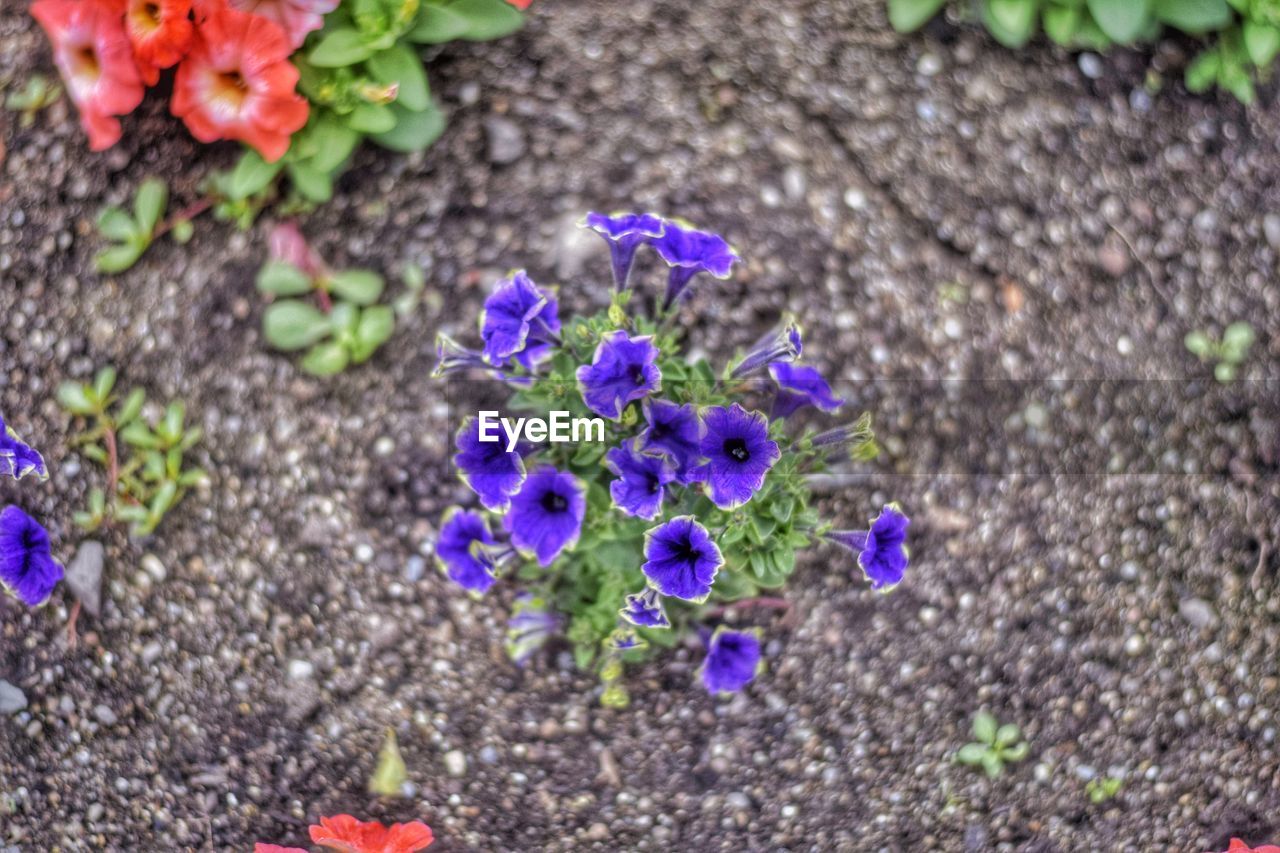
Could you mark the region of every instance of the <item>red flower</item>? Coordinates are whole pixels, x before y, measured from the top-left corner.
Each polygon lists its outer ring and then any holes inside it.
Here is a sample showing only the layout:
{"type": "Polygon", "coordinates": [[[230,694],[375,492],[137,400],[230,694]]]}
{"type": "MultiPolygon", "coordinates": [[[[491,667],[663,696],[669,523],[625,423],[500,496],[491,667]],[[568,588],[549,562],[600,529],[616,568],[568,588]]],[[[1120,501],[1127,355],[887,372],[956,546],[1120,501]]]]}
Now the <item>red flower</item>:
{"type": "Polygon", "coordinates": [[[123,4],[117,0],[36,0],[30,11],[49,37],[54,51],[54,60],[66,85],[67,92],[79,110],[81,123],[88,134],[91,150],[104,150],[120,139],[121,129],[117,116],[129,113],[141,102],[144,91],[123,22],[123,4]]]}
{"type": "Polygon", "coordinates": [[[324,15],[334,10],[338,5],[339,0],[230,0],[231,5],[237,9],[264,17],[278,24],[283,30],[295,49],[302,45],[308,33],[321,28],[324,15]]]}
{"type": "Polygon", "coordinates": [[[306,124],[309,109],[307,101],[294,92],[299,77],[297,69],[287,61],[292,49],[282,30],[269,20],[230,8],[223,2],[198,3],[196,32],[190,54],[178,67],[170,111],[183,120],[193,135],[203,143],[232,138],[254,147],[268,162],[275,162],[288,150],[291,135],[306,124]]]}
{"type": "Polygon", "coordinates": [[[343,853],[414,853],[430,845],[434,840],[432,830],[420,821],[405,824],[397,823],[388,828],[377,822],[362,822],[349,815],[339,815],[331,818],[321,817],[319,825],[310,826],[311,839],[315,843],[343,853]]]}
{"type": "Polygon", "coordinates": [[[533,0],[506,0],[509,4],[521,10],[526,10],[533,0]]]}
{"type": "Polygon", "coordinates": [[[302,848],[286,847],[272,844],[260,843],[256,843],[254,849],[254,853],[308,853],[302,848]]]}
{"type": "Polygon", "coordinates": [[[1230,842],[1229,849],[1224,853],[1280,853],[1280,847],[1272,845],[1265,845],[1255,848],[1250,848],[1243,840],[1236,838],[1232,838],[1230,842]]]}
{"type": "Polygon", "coordinates": [[[160,70],[174,65],[182,59],[190,49],[193,38],[193,26],[190,18],[191,0],[129,0],[125,18],[125,28],[132,44],[135,58],[144,81],[151,86],[158,81],[160,70]]]}

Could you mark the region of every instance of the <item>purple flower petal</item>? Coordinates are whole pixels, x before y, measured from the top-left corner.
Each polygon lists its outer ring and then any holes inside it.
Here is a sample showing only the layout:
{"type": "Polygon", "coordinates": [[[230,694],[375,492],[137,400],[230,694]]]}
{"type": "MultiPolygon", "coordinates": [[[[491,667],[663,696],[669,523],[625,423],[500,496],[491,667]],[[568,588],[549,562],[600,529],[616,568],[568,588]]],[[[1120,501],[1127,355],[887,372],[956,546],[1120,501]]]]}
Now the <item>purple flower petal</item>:
{"type": "Polygon", "coordinates": [[[692,277],[701,272],[705,272],[718,279],[725,279],[729,277],[733,264],[740,259],[723,238],[715,234],[698,230],[682,222],[666,220],[663,235],[649,242],[670,268],[669,278],[663,305],[664,309],[668,308],[682,295],[692,277]]]}
{"type": "Polygon", "coordinates": [[[702,423],[693,404],[680,405],[666,400],[648,398],[641,404],[647,425],[640,435],[641,447],[647,451],[658,451],[668,456],[676,466],[676,482],[682,485],[688,484],[691,471],[699,459],[699,447],[702,435],[702,423]]]}
{"type": "Polygon", "coordinates": [[[773,419],[788,417],[796,411],[806,406],[814,406],[825,412],[834,412],[844,404],[845,399],[835,397],[829,385],[818,370],[812,366],[778,362],[770,364],[769,371],[778,386],[771,414],[773,419]]]}
{"type": "Polygon", "coordinates": [[[650,336],[629,337],[626,332],[619,330],[606,335],[597,346],[592,363],[578,368],[576,375],[585,404],[595,413],[614,420],[618,419],[628,403],[643,398],[661,387],[661,373],[656,362],[659,352],[650,336]]]}
{"type": "Polygon", "coordinates": [[[718,694],[738,692],[754,679],[760,667],[761,653],[759,638],[754,631],[735,631],[720,626],[709,641],[707,655],[702,667],[702,680],[709,693],[718,694]]]}
{"type": "Polygon", "coordinates": [[[745,410],[738,402],[729,407],[717,406],[704,410],[703,419],[706,430],[700,443],[700,455],[708,460],[693,471],[691,479],[707,483],[710,500],[722,509],[734,509],[748,502],[761,487],[768,472],[781,455],[778,445],[768,437],[768,421],[762,413],[745,410]]]}
{"type": "Polygon", "coordinates": [[[29,607],[36,607],[47,601],[57,583],[63,578],[63,568],[51,555],[48,533],[37,521],[19,507],[10,505],[0,512],[0,584],[29,607]]]}
{"type": "Polygon", "coordinates": [[[458,452],[453,458],[463,480],[477,495],[486,508],[496,511],[504,511],[527,478],[522,455],[531,450],[523,444],[511,453],[507,450],[509,433],[499,424],[497,441],[481,441],[478,417],[468,417],[457,431],[455,441],[458,452]]]}
{"type": "Polygon", "coordinates": [[[872,589],[887,590],[900,583],[909,564],[909,552],[904,541],[910,521],[895,503],[884,506],[881,512],[872,522],[869,530],[833,531],[825,534],[825,538],[848,549],[857,555],[858,565],[871,584],[872,589]]]}
{"type": "Polygon", "coordinates": [[[624,606],[620,612],[622,618],[634,625],[647,628],[669,628],[671,624],[666,614],[659,593],[654,588],[650,587],[639,593],[627,595],[624,600],[624,606]]]}
{"type": "Polygon", "coordinates": [[[523,551],[531,552],[542,566],[550,565],[562,551],[573,546],[579,538],[586,507],[585,485],[571,474],[548,466],[530,473],[519,492],[512,500],[504,520],[504,526],[511,535],[512,544],[523,551]]]}
{"type": "Polygon", "coordinates": [[[517,598],[513,607],[512,614],[508,621],[506,646],[509,657],[522,667],[529,657],[546,643],[549,638],[559,630],[561,621],[559,616],[551,612],[545,600],[539,596],[528,593],[521,593],[517,598]]]}
{"type": "Polygon", "coordinates": [[[646,532],[646,537],[642,570],[649,581],[661,594],[694,602],[702,602],[709,595],[717,573],[724,562],[721,552],[706,529],[693,516],[679,516],[646,532]]]}
{"type": "Polygon", "coordinates": [[[551,345],[560,331],[557,300],[552,291],[537,287],[522,270],[514,273],[512,277],[498,282],[493,293],[486,299],[481,320],[481,332],[484,343],[484,356],[494,366],[504,366],[514,361],[531,372],[550,351],[551,345]]]}
{"type": "Polygon", "coordinates": [[[475,545],[492,545],[495,541],[483,516],[475,512],[454,507],[448,511],[442,522],[435,550],[439,563],[449,578],[471,592],[482,594],[492,586],[496,579],[490,563],[480,557],[475,545]]]}
{"type": "Polygon", "coordinates": [[[666,226],[661,218],[652,214],[623,213],[608,215],[590,212],[580,226],[593,230],[609,242],[615,289],[618,293],[627,288],[635,255],[639,247],[650,239],[660,237],[666,226]]]}
{"type": "Polygon", "coordinates": [[[660,514],[667,485],[677,479],[674,465],[667,457],[637,450],[637,440],[631,440],[616,448],[611,448],[605,456],[605,465],[618,477],[610,483],[610,493],[615,505],[626,514],[651,521],[660,514]]]}
{"type": "Polygon", "coordinates": [[[0,417],[0,476],[9,476],[18,479],[33,473],[40,479],[47,479],[48,473],[42,455],[22,441],[12,430],[7,428],[2,417],[0,417]]]}

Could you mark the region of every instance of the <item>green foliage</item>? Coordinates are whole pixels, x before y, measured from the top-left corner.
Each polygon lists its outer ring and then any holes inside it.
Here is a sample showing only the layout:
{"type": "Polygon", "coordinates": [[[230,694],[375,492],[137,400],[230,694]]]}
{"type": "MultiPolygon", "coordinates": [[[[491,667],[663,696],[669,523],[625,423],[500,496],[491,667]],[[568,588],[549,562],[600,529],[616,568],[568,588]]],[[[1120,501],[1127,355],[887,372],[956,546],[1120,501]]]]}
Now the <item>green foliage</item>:
{"type": "Polygon", "coordinates": [[[208,479],[202,469],[185,467],[184,454],[199,442],[203,430],[185,425],[185,405],[180,401],[170,402],[159,416],[151,420],[144,419],[145,393],[136,388],[120,399],[115,393],[117,372],[110,366],[102,368],[91,383],[64,382],[57,391],[58,400],[66,411],[85,420],[87,427],[73,438],[83,456],[104,466],[108,482],[105,488],[91,488],[86,509],[73,515],[77,525],[93,531],[112,519],[129,523],[131,536],[145,536],[153,533],[168,511],[178,504],[187,491],[208,479]]]}
{"type": "Polygon", "coordinates": [[[274,300],[263,314],[263,335],[272,346],[286,352],[306,351],[299,364],[303,370],[315,376],[332,376],[352,365],[366,362],[393,333],[398,307],[405,316],[416,303],[415,295],[421,290],[421,278],[413,280],[418,288],[408,290],[409,304],[401,297],[394,306],[378,303],[385,289],[383,277],[370,270],[355,269],[334,271],[324,268],[312,274],[281,260],[270,260],[262,267],[257,278],[257,289],[274,300]]]}
{"type": "Polygon", "coordinates": [[[1246,322],[1235,322],[1226,327],[1221,342],[1205,331],[1195,330],[1186,335],[1184,343],[1188,351],[1195,355],[1203,362],[1214,365],[1214,374],[1218,381],[1225,384],[1235,379],[1255,340],[1255,334],[1251,325],[1246,322]]]}
{"type": "Polygon", "coordinates": [[[131,213],[119,207],[109,207],[103,210],[99,216],[97,223],[100,234],[112,243],[95,258],[95,265],[100,272],[117,273],[132,267],[154,240],[166,208],[168,199],[168,189],[162,180],[153,177],[145,179],[138,188],[131,213]]]}
{"type": "Polygon", "coordinates": [[[293,137],[289,151],[277,162],[269,165],[255,152],[247,149],[237,167],[216,180],[223,199],[220,216],[245,225],[273,193],[277,178],[286,175],[299,204],[319,204],[330,200],[335,182],[362,141],[366,139],[397,152],[423,151],[445,130],[445,116],[432,97],[428,77],[418,52],[421,46],[457,40],[492,40],[509,34],[521,27],[523,16],[503,0],[351,0],[326,16],[323,29],[311,34],[303,48],[292,60],[300,72],[299,89],[312,105],[308,124],[293,137]]]}
{"type": "Polygon", "coordinates": [[[25,86],[21,90],[10,92],[5,101],[5,108],[10,111],[19,113],[20,127],[24,129],[31,127],[38,112],[56,103],[62,94],[62,88],[57,82],[40,74],[35,74],[29,78],[25,86]]]}
{"type": "MultiPolygon", "coordinates": [[[[1185,72],[1186,85],[1192,92],[1203,92],[1217,85],[1247,104],[1255,100],[1254,78],[1266,75],[1280,50],[1280,3],[1275,0],[979,0],[981,21],[996,40],[1013,49],[1026,45],[1041,28],[1052,41],[1069,49],[1104,50],[1115,45],[1131,45],[1158,39],[1163,27],[1210,40],[1185,72]]],[[[946,0],[887,0],[890,23],[901,33],[919,29],[942,9],[946,0]]]]}
{"type": "Polygon", "coordinates": [[[957,751],[955,759],[958,763],[982,768],[989,778],[995,779],[1001,775],[1006,764],[1020,762],[1028,756],[1029,745],[1023,740],[1020,730],[1015,724],[1000,725],[994,716],[987,712],[983,711],[975,715],[972,725],[972,731],[975,741],[965,745],[957,751]]]}
{"type": "Polygon", "coordinates": [[[1092,778],[1085,786],[1086,795],[1092,804],[1099,805],[1115,797],[1120,791],[1123,786],[1123,780],[1115,777],[1092,778]]]}

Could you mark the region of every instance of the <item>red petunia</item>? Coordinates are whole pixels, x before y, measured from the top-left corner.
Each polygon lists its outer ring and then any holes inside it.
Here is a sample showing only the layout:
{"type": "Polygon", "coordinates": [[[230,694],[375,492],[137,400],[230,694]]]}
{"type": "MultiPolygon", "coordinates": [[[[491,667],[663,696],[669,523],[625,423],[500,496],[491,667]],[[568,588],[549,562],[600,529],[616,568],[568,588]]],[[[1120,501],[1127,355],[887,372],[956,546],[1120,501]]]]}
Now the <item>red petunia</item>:
{"type": "Polygon", "coordinates": [[[301,47],[308,33],[320,29],[323,25],[323,16],[337,8],[339,0],[230,0],[231,5],[237,9],[264,17],[278,24],[284,31],[295,49],[301,47]]]}
{"type": "Polygon", "coordinates": [[[307,101],[295,92],[299,72],[288,60],[292,48],[280,27],[264,18],[232,9],[223,2],[197,3],[197,24],[191,52],[178,67],[170,112],[182,119],[194,136],[203,143],[232,138],[254,147],[267,162],[275,162],[288,150],[291,135],[306,124],[309,108],[307,101]]]}
{"type": "Polygon", "coordinates": [[[1280,853],[1280,847],[1272,845],[1265,845],[1255,848],[1250,848],[1243,840],[1236,838],[1231,838],[1228,850],[1224,853],[1280,853]]]}
{"type": "Polygon", "coordinates": [[[261,843],[255,843],[254,849],[254,853],[309,853],[304,848],[285,847],[273,844],[261,843]]]}
{"type": "Polygon", "coordinates": [[[313,842],[343,853],[414,853],[429,846],[434,840],[432,830],[420,821],[403,824],[397,823],[388,828],[377,822],[362,822],[349,815],[340,815],[333,817],[321,817],[319,825],[310,826],[310,835],[313,842]]]}
{"type": "Polygon", "coordinates": [[[53,48],[55,62],[65,83],[68,94],[79,110],[81,122],[89,137],[90,148],[95,151],[105,150],[119,140],[122,129],[116,116],[129,113],[141,102],[144,90],[123,23],[123,4],[114,0],[38,0],[31,6],[31,12],[48,36],[53,48]]]}
{"type": "Polygon", "coordinates": [[[192,0],[129,0],[125,16],[125,28],[131,43],[141,76],[148,85],[153,85],[158,81],[160,70],[176,65],[189,51],[193,40],[194,29],[190,17],[192,0]]]}
{"type": "Polygon", "coordinates": [[[518,9],[523,10],[527,9],[533,0],[507,0],[508,3],[518,9]]]}

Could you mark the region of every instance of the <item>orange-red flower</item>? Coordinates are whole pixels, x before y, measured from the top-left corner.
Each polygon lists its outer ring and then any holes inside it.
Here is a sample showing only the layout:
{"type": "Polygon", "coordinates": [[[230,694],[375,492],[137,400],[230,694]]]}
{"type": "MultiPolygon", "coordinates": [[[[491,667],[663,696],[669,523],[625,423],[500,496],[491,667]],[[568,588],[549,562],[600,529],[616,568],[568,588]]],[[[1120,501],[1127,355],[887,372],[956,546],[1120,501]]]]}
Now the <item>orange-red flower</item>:
{"type": "Polygon", "coordinates": [[[125,18],[125,28],[131,43],[141,76],[148,85],[153,85],[158,81],[160,70],[175,65],[188,53],[193,39],[193,25],[190,19],[191,0],[128,0],[125,18]]]}
{"type": "Polygon", "coordinates": [[[38,0],[32,5],[31,12],[48,36],[53,47],[55,62],[65,83],[68,94],[79,110],[81,123],[88,134],[91,150],[104,150],[120,139],[121,129],[117,116],[129,113],[141,102],[144,90],[123,23],[123,4],[117,0],[38,0]]]}
{"type": "Polygon", "coordinates": [[[434,840],[432,830],[420,821],[403,824],[397,823],[388,828],[377,822],[362,822],[349,815],[338,815],[334,817],[321,817],[319,825],[310,826],[310,835],[313,842],[343,853],[414,853],[429,846],[434,840]]]}
{"type": "Polygon", "coordinates": [[[194,136],[203,143],[232,138],[254,147],[269,163],[278,160],[288,149],[291,135],[305,125],[309,109],[307,101],[295,92],[299,72],[288,60],[292,48],[280,27],[266,19],[230,8],[224,3],[197,3],[197,24],[191,52],[178,67],[170,111],[182,119],[194,136]]]}
{"type": "Polygon", "coordinates": [[[323,27],[323,16],[337,8],[339,0],[230,0],[231,5],[239,10],[261,16],[273,21],[281,27],[295,49],[301,47],[308,33],[323,27]]]}
{"type": "Polygon", "coordinates": [[[509,4],[521,10],[527,9],[530,4],[531,4],[532,0],[506,0],[509,4]]]}
{"type": "Polygon", "coordinates": [[[309,853],[304,848],[285,847],[273,844],[261,843],[255,843],[254,849],[254,853],[309,853]]]}
{"type": "Polygon", "coordinates": [[[1272,845],[1265,845],[1255,848],[1250,848],[1243,840],[1236,838],[1231,838],[1228,850],[1224,853],[1280,853],[1280,847],[1272,845]]]}

